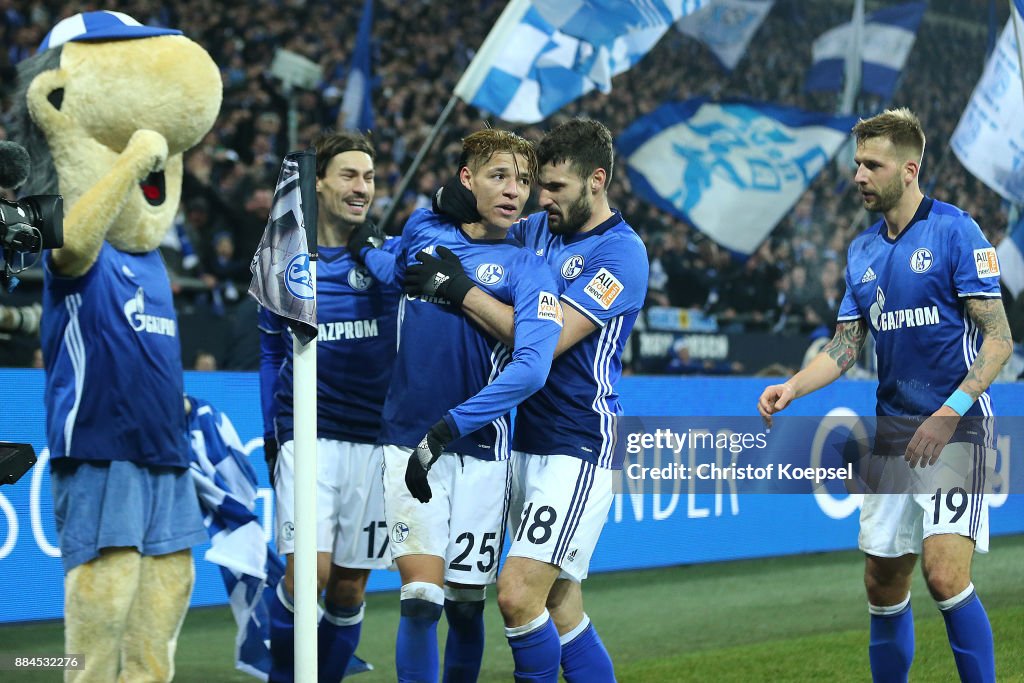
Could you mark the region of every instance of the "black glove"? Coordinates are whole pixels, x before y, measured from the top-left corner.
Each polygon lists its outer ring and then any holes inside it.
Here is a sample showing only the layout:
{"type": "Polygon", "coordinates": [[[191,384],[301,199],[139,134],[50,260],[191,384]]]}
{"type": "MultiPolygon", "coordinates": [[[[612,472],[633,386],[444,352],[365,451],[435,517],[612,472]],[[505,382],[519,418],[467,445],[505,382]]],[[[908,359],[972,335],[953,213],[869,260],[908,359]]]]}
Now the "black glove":
{"type": "Polygon", "coordinates": [[[265,461],[267,466],[269,479],[272,487],[275,487],[275,472],[279,449],[278,443],[275,437],[271,436],[269,437],[264,437],[264,443],[263,448],[265,461]]]}
{"type": "Polygon", "coordinates": [[[455,307],[460,307],[467,294],[476,284],[464,272],[460,259],[446,247],[438,246],[435,256],[421,250],[416,256],[420,263],[409,266],[406,270],[404,285],[405,292],[412,296],[427,296],[445,298],[455,307]]]}
{"type": "Polygon", "coordinates": [[[454,437],[443,419],[433,425],[410,456],[405,475],[406,485],[413,497],[422,503],[428,503],[432,495],[427,476],[431,467],[441,455],[445,447],[454,437]]]}
{"type": "Polygon", "coordinates": [[[462,184],[459,173],[457,173],[435,192],[432,203],[435,213],[443,214],[461,224],[468,223],[475,223],[483,219],[477,209],[476,199],[472,192],[462,184]]]}
{"type": "Polygon", "coordinates": [[[363,264],[363,256],[362,252],[364,248],[379,248],[383,245],[384,239],[384,234],[373,221],[367,219],[360,225],[354,228],[350,234],[346,247],[354,259],[363,264]]]}

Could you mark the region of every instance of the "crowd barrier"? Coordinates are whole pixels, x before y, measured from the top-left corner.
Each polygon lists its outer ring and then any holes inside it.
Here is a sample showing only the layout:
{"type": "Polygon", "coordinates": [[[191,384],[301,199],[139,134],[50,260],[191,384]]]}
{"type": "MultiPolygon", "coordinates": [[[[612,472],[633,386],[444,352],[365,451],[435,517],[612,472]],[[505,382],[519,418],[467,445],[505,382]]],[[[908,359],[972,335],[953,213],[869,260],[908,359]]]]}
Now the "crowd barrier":
{"type": "MultiPolygon", "coordinates": [[[[659,493],[617,495],[590,570],[599,572],[856,548],[859,497],[834,490],[805,495],[738,495],[689,489],[687,485],[666,483],[659,493]]],[[[2,369],[0,375],[4,395],[0,402],[0,440],[33,443],[39,457],[38,464],[15,485],[0,487],[0,576],[4,577],[4,599],[0,604],[0,623],[59,618],[63,610],[63,578],[53,517],[45,438],[42,370],[2,369]]],[[[762,388],[773,380],[750,378],[633,377],[624,377],[618,386],[628,414],[652,416],[691,415],[713,416],[750,416],[762,388]]],[[[262,429],[256,373],[185,373],[186,392],[209,401],[230,417],[249,453],[261,484],[258,510],[269,540],[274,526],[272,497],[262,456],[262,429]]],[[[874,409],[874,383],[843,380],[792,406],[793,415],[820,416],[833,411],[872,416],[874,409]]],[[[191,603],[195,606],[226,604],[227,598],[217,566],[203,560],[206,545],[195,549],[197,580],[191,603]]],[[[998,496],[991,512],[992,534],[1024,533],[1024,495],[998,496]]],[[[993,401],[1000,415],[1024,415],[1024,384],[1004,384],[993,387],[993,401]]],[[[369,590],[391,590],[400,587],[396,572],[375,572],[370,579],[369,590]]],[[[999,449],[1008,451],[1017,434],[1000,434],[999,449]]]]}

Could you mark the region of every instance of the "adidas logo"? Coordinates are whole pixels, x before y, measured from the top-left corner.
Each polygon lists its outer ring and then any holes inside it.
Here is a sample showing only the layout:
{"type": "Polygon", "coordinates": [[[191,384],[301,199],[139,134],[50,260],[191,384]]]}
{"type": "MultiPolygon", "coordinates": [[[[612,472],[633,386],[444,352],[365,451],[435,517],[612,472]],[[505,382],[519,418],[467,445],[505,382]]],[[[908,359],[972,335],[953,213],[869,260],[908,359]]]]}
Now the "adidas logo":
{"type": "Polygon", "coordinates": [[[873,281],[877,279],[877,277],[875,273],[871,267],[869,267],[863,276],[860,282],[865,283],[873,281]]]}
{"type": "Polygon", "coordinates": [[[568,554],[566,560],[567,563],[572,563],[575,559],[578,549],[572,548],[568,554]]]}

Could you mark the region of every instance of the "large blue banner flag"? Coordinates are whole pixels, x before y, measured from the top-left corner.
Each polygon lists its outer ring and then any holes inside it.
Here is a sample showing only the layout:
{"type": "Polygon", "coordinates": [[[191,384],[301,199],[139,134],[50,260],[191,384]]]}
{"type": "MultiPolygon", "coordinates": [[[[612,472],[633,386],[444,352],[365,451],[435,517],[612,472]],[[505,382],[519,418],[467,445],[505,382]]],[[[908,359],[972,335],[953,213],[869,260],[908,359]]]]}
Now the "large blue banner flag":
{"type": "Polygon", "coordinates": [[[736,252],[751,254],[804,192],[848,136],[856,118],[815,113],[778,105],[749,102],[712,102],[703,97],[664,105],[633,123],[616,141],[620,157],[624,158],[633,189],[648,201],[686,220],[720,244],[736,252]]]}
{"type": "Polygon", "coordinates": [[[463,100],[510,122],[533,123],[544,119],[568,103],[595,89],[608,93],[613,77],[631,68],[652,48],[675,21],[707,4],[708,0],[512,0],[501,15],[455,88],[455,94],[463,100]]]}
{"type": "Polygon", "coordinates": [[[372,78],[371,67],[373,0],[365,0],[358,28],[355,46],[351,60],[341,107],[341,113],[345,128],[351,130],[372,130],[374,126],[371,91],[372,78]]]}
{"type": "MultiPolygon", "coordinates": [[[[861,91],[888,98],[892,97],[900,74],[915,42],[917,31],[927,6],[925,2],[913,2],[879,10],[866,16],[863,33],[861,91]]],[[[848,22],[827,31],[815,40],[812,47],[812,66],[807,75],[805,85],[807,91],[839,91],[843,89],[843,79],[848,46],[855,28],[848,22]]]]}

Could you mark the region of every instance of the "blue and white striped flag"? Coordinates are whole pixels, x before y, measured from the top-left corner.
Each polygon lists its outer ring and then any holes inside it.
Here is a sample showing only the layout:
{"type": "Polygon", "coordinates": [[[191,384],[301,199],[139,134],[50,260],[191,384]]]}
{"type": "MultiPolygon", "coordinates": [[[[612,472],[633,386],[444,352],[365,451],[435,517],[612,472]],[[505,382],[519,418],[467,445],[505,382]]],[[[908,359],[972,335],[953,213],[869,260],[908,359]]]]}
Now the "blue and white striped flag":
{"type": "MultiPolygon", "coordinates": [[[[1005,199],[1018,204],[1024,204],[1024,103],[1024,89],[1022,82],[1021,61],[1024,57],[1024,46],[1018,44],[1013,22],[1018,22],[1021,39],[1024,40],[1024,21],[1016,9],[1011,15],[950,140],[951,148],[966,169],[1005,199]]],[[[1019,4],[1024,4],[1024,0],[1014,0],[1019,4]]]]}
{"type": "Polygon", "coordinates": [[[371,90],[372,80],[371,60],[372,42],[373,0],[365,0],[359,24],[355,46],[348,73],[341,108],[344,129],[365,131],[373,129],[374,125],[371,90]]]}
{"type": "MultiPolygon", "coordinates": [[[[300,175],[300,166],[304,165],[315,169],[315,154],[310,164],[308,152],[293,152],[285,156],[275,191],[270,215],[259,245],[250,265],[253,276],[248,292],[263,306],[270,311],[287,319],[297,337],[305,344],[317,335],[315,285],[310,265],[310,245],[316,248],[315,239],[308,239],[308,227],[315,226],[315,207],[304,207],[302,183],[314,186],[315,177],[303,179],[300,175]]],[[[315,197],[315,191],[307,191],[306,196],[315,197]]],[[[315,176],[315,170],[311,170],[306,175],[315,176]]]]}
{"type": "MultiPolygon", "coordinates": [[[[902,70],[914,44],[917,31],[927,6],[925,2],[914,2],[878,10],[866,16],[863,33],[861,91],[877,95],[887,99],[892,97],[902,70]]],[[[815,40],[812,47],[812,66],[807,75],[804,86],[807,91],[842,91],[848,44],[852,37],[853,28],[849,22],[828,30],[815,40]]]]}
{"type": "Polygon", "coordinates": [[[652,48],[675,21],[707,4],[707,0],[511,0],[455,88],[455,94],[463,100],[510,122],[535,123],[551,115],[568,103],[595,89],[606,93],[611,91],[611,78],[630,69],[652,48]]]}
{"type": "Polygon", "coordinates": [[[996,250],[1002,282],[1016,299],[1024,288],[1024,212],[1014,228],[999,244],[996,250]]]}
{"type": "Polygon", "coordinates": [[[668,212],[684,218],[722,246],[744,254],[752,254],[830,160],[855,123],[857,118],[814,113],[779,105],[748,102],[712,102],[704,97],[664,105],[633,123],[615,142],[620,155],[624,159],[634,192],[668,212]]]}
{"type": "Polygon", "coordinates": [[[774,0],[711,0],[710,4],[679,20],[676,24],[678,30],[704,43],[724,68],[732,71],[746,52],[748,45],[774,4],[774,0]]]}
{"type": "Polygon", "coordinates": [[[211,544],[203,559],[219,565],[238,630],[236,641],[236,668],[266,681],[270,670],[269,636],[270,628],[268,601],[274,599],[273,590],[283,574],[284,566],[279,557],[269,549],[263,529],[254,511],[257,492],[257,478],[235,429],[229,419],[205,401],[188,396],[191,406],[188,423],[192,459],[191,470],[211,544]]]}

